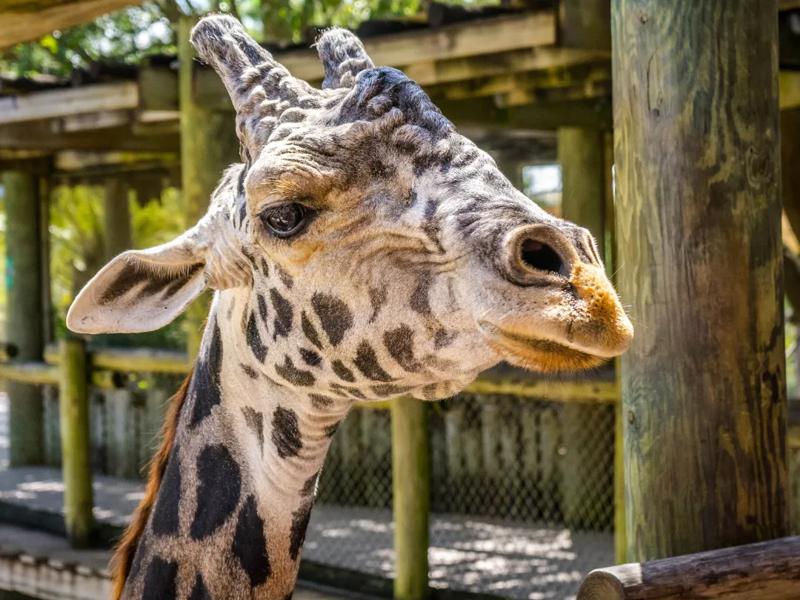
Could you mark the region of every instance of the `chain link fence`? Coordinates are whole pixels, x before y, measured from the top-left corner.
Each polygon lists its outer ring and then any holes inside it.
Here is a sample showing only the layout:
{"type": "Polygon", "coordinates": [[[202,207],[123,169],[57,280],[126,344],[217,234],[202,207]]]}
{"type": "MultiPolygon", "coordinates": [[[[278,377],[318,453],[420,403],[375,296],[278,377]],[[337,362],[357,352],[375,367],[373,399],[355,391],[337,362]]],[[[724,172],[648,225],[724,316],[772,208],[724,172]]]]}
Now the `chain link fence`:
{"type": "MultiPolygon", "coordinates": [[[[431,585],[510,598],[568,598],[573,596],[582,577],[593,567],[613,563],[613,510],[614,406],[607,404],[583,404],[521,399],[515,397],[463,394],[447,401],[430,404],[429,428],[431,456],[431,543],[429,552],[431,585]]],[[[320,482],[320,495],[310,525],[303,557],[318,563],[392,578],[394,564],[391,501],[391,431],[389,411],[363,409],[352,412],[338,432],[320,482]]]]}
{"type": "MultiPolygon", "coordinates": [[[[593,568],[613,564],[615,405],[558,401],[504,395],[463,394],[448,400],[428,404],[431,480],[430,578],[432,587],[518,599],[572,599],[584,575],[593,568]]],[[[321,565],[389,579],[394,575],[391,420],[389,410],[358,408],[339,427],[324,469],[304,551],[304,559],[321,565]]],[[[181,378],[170,376],[128,375],[117,381],[117,389],[93,390],[91,400],[91,433],[95,473],[136,479],[157,443],[166,400],[181,378]]],[[[60,465],[57,392],[45,387],[45,457],[52,466],[60,465]]],[[[800,444],[790,444],[789,467],[792,488],[794,532],[800,532],[800,444]]],[[[8,416],[0,409],[0,420],[8,416]]]]}

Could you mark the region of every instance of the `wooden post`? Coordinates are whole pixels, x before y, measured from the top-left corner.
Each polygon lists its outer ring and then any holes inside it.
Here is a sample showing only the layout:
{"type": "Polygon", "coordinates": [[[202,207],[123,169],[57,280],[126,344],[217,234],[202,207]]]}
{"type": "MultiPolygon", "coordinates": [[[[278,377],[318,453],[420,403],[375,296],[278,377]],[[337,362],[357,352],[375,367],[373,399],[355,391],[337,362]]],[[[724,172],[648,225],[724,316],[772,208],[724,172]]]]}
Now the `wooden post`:
{"type": "MultiPolygon", "coordinates": [[[[17,348],[16,359],[22,361],[36,361],[42,359],[43,345],[43,289],[41,229],[41,206],[39,192],[39,179],[32,171],[8,171],[3,176],[5,191],[7,224],[6,233],[7,254],[6,259],[6,283],[8,298],[8,310],[6,320],[6,329],[9,342],[17,348]]],[[[43,403],[41,391],[38,387],[18,383],[8,382],[7,387],[10,402],[9,429],[10,444],[9,457],[11,466],[43,463],[43,403]]]]}
{"type": "Polygon", "coordinates": [[[559,44],[566,47],[576,48],[611,49],[610,12],[610,3],[606,0],[560,0],[558,17],[559,27],[559,44]]]}
{"type": "Polygon", "coordinates": [[[565,127],[558,130],[558,158],[562,171],[562,217],[589,229],[596,239],[599,251],[604,254],[605,243],[606,187],[604,145],[604,131],[581,128],[565,127]]]}
{"type": "Polygon", "coordinates": [[[646,560],[780,537],[788,532],[785,371],[783,324],[780,176],[778,122],[777,1],[612,0],[618,282],[623,302],[629,305],[637,331],[630,351],[621,359],[625,457],[626,507],[629,560],[646,560]]]}
{"type": "Polygon", "coordinates": [[[393,503],[395,527],[395,565],[394,598],[398,600],[423,600],[428,595],[428,563],[430,490],[429,471],[429,446],[427,420],[427,406],[424,402],[409,398],[399,398],[392,401],[392,449],[393,503]]]}
{"type": "MultiPolygon", "coordinates": [[[[181,16],[179,23],[178,41],[181,152],[182,188],[187,227],[193,226],[207,211],[211,194],[216,186],[224,170],[229,164],[238,161],[238,143],[235,133],[234,116],[232,112],[217,111],[202,107],[193,97],[195,74],[194,51],[189,41],[190,31],[196,21],[195,17],[181,16]]],[[[193,303],[187,311],[187,344],[190,357],[195,357],[199,348],[203,324],[208,312],[208,299],[205,295],[193,303]]]]}
{"type": "Polygon", "coordinates": [[[60,343],[60,417],[64,490],[65,519],[67,536],[74,547],[84,547],[88,545],[93,525],[92,508],[93,504],[88,401],[88,368],[85,342],[78,338],[68,338],[60,343]]]}
{"type": "Polygon", "coordinates": [[[133,248],[130,214],[128,199],[128,188],[123,180],[118,177],[106,179],[104,186],[104,225],[105,259],[109,260],[124,251],[133,248]]]}

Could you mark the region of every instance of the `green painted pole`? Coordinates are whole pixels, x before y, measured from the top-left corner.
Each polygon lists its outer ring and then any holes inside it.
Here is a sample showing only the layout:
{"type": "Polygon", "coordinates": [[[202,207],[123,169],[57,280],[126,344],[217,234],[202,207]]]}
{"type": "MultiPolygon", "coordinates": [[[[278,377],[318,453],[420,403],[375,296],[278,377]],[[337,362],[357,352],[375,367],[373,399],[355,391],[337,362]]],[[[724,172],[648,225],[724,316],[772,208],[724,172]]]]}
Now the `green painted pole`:
{"type": "Polygon", "coordinates": [[[630,350],[621,358],[628,560],[643,561],[782,537],[789,534],[781,230],[777,0],[707,0],[612,0],[618,286],[638,329],[630,350]]]}
{"type": "Polygon", "coordinates": [[[430,498],[429,447],[427,413],[428,405],[421,401],[405,397],[392,400],[392,451],[393,501],[395,528],[395,566],[394,597],[398,600],[424,600],[428,594],[428,562],[430,498]]]}
{"type": "MultiPolygon", "coordinates": [[[[10,171],[3,174],[7,222],[6,233],[7,254],[6,259],[6,284],[8,301],[6,321],[7,340],[17,348],[16,361],[42,361],[43,345],[43,270],[41,235],[41,207],[39,191],[39,179],[34,173],[25,171],[10,171]]],[[[7,382],[10,403],[9,428],[10,445],[9,454],[11,467],[43,463],[43,407],[41,390],[36,386],[7,382]]]]}
{"type": "Polygon", "coordinates": [[[69,338],[60,342],[60,384],[59,393],[60,425],[62,452],[62,466],[64,485],[64,505],[67,536],[73,547],[86,547],[89,543],[93,525],[93,501],[90,448],[88,392],[88,365],[85,342],[78,338],[69,338]]]}

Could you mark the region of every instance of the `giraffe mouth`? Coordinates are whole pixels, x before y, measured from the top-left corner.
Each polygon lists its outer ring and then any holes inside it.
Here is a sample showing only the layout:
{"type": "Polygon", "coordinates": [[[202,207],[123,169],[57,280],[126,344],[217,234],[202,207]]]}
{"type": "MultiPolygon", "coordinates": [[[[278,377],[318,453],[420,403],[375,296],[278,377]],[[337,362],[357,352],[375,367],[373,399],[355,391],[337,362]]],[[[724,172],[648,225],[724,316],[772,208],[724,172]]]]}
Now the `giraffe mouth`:
{"type": "Polygon", "coordinates": [[[480,321],[479,326],[491,347],[502,355],[505,360],[514,365],[530,370],[542,372],[577,371],[596,367],[605,362],[605,358],[596,356],[552,340],[538,338],[506,330],[487,321],[480,321]]]}

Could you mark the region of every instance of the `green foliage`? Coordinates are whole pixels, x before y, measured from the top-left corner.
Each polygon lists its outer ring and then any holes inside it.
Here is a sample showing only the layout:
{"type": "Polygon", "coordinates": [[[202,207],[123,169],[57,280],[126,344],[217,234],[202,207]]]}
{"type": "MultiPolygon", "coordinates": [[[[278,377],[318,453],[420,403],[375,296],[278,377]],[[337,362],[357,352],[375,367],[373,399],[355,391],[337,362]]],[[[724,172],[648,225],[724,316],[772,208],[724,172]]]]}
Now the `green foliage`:
{"type": "MultiPolygon", "coordinates": [[[[103,189],[95,186],[58,186],[52,194],[50,229],[51,255],[50,275],[52,299],[56,316],[56,325],[59,332],[65,332],[64,317],[76,293],[105,264],[103,226],[103,189]]],[[[140,248],[154,246],[172,239],[184,230],[182,201],[179,192],[173,188],[167,188],[160,197],[140,205],[133,197],[129,198],[132,233],[135,246],[140,248]]],[[[183,348],[186,343],[181,320],[161,330],[144,334],[104,336],[94,341],[93,345],[130,346],[145,346],[183,348]]]]}
{"type": "Polygon", "coordinates": [[[18,76],[31,76],[39,74],[49,74],[59,76],[68,76],[74,68],[88,68],[91,63],[98,60],[135,64],[148,54],[175,52],[173,29],[162,7],[154,2],[146,2],[140,6],[132,7],[99,18],[93,22],[48,35],[35,43],[21,44],[0,54],[0,72],[18,76]]]}
{"type": "MultiPolygon", "coordinates": [[[[88,69],[93,62],[100,61],[136,64],[149,54],[175,54],[175,23],[180,13],[203,14],[211,10],[231,13],[240,18],[256,37],[271,43],[298,43],[310,40],[309,32],[312,27],[340,26],[353,27],[368,19],[394,17],[406,17],[416,14],[421,9],[421,0],[248,0],[153,0],[99,18],[93,22],[48,35],[33,43],[22,44],[0,53],[0,73],[29,77],[42,74],[66,77],[76,68],[88,69]]],[[[470,5],[484,4],[488,0],[462,0],[461,4],[470,5]]]]}

